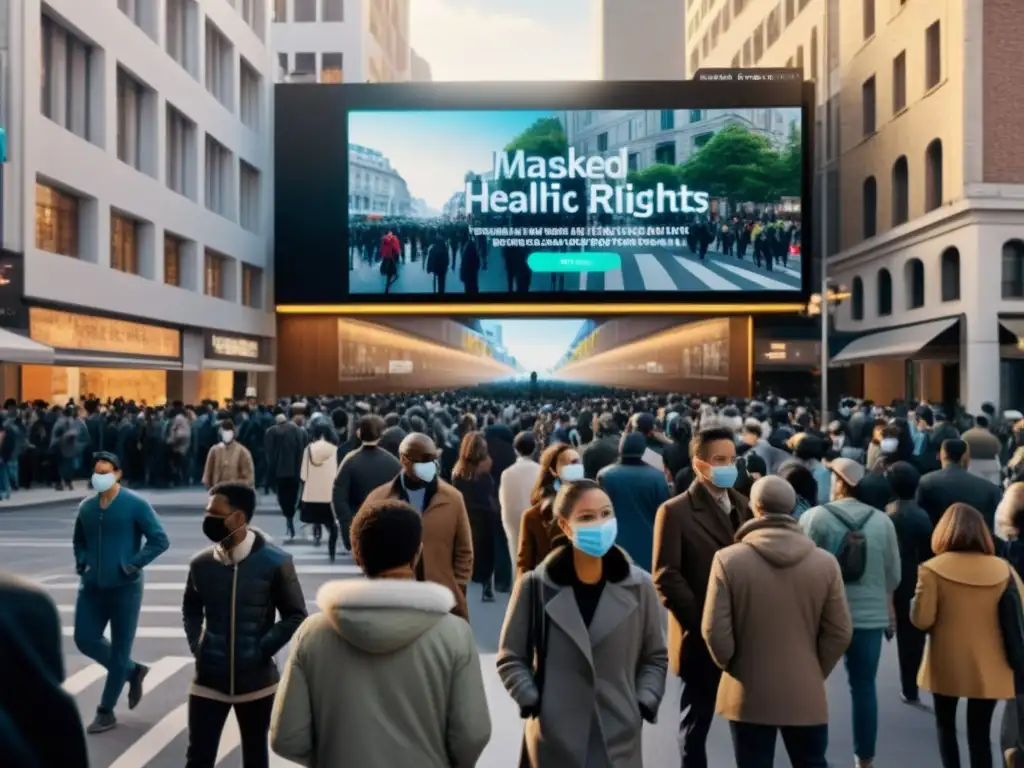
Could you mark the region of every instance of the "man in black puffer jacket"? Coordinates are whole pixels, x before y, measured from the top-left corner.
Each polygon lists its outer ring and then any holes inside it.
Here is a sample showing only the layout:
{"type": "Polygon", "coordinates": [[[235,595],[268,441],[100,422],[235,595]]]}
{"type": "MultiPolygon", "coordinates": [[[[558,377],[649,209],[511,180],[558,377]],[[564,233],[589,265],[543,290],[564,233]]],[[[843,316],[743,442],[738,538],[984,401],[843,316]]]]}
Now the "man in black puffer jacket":
{"type": "Polygon", "coordinates": [[[267,742],[271,712],[279,675],[274,655],[285,646],[307,615],[304,596],[290,555],[272,544],[265,535],[249,527],[256,505],[256,492],[242,483],[223,483],[211,489],[202,530],[215,545],[198,553],[191,562],[182,607],[185,634],[197,665],[189,699],[189,741],[185,768],[214,768],[224,723],[233,706],[241,734],[242,763],[247,766],[268,766],[267,742]]]}

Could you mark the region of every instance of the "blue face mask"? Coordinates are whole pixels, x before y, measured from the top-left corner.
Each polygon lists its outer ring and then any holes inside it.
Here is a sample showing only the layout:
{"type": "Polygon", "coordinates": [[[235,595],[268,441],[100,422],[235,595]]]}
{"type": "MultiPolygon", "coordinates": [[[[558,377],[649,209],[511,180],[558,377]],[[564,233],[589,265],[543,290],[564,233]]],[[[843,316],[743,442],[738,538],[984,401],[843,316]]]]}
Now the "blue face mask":
{"type": "Polygon", "coordinates": [[[102,493],[111,489],[116,484],[117,479],[114,473],[94,473],[91,478],[91,484],[96,491],[102,493]]]}
{"type": "Polygon", "coordinates": [[[723,489],[728,489],[733,487],[738,478],[738,468],[734,465],[728,465],[724,466],[711,466],[711,483],[718,488],[723,489]]]}
{"type": "Polygon", "coordinates": [[[577,524],[572,526],[573,538],[575,548],[588,555],[599,558],[604,556],[613,546],[617,537],[617,519],[613,517],[600,523],[577,524]]]}

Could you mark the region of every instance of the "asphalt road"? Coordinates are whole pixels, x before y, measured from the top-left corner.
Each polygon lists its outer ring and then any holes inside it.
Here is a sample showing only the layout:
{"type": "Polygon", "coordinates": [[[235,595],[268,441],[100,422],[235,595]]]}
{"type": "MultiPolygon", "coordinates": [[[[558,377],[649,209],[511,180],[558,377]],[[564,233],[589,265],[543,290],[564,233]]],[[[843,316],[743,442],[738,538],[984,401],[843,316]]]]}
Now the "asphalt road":
{"type": "MultiPolygon", "coordinates": [[[[189,558],[208,543],[200,531],[200,510],[159,510],[171,541],[171,548],[147,570],[145,598],[133,657],[151,666],[144,699],[136,710],[129,712],[123,697],[117,710],[120,726],[111,732],[89,737],[92,768],[181,768],[186,748],[186,701],[192,670],[181,627],[180,604],[189,558]]],[[[98,703],[104,673],[76,649],[72,637],[74,600],[77,587],[71,556],[71,539],[76,505],[64,504],[0,514],[0,567],[41,583],[59,606],[64,630],[64,647],[68,677],[66,688],[76,696],[84,720],[90,720],[98,703]]],[[[939,764],[932,714],[900,703],[895,644],[885,646],[878,679],[880,731],[877,764],[882,768],[928,768],[939,764]]],[[[504,609],[504,598],[492,604],[482,604],[478,587],[470,590],[470,609],[488,692],[493,728],[492,740],[479,764],[480,768],[513,768],[517,763],[521,732],[519,716],[495,674],[494,657],[504,609]]],[[[651,768],[675,768],[680,765],[675,736],[678,713],[679,682],[670,678],[657,726],[644,726],[645,765],[651,768]]],[[[357,569],[349,558],[330,565],[325,551],[302,542],[290,545],[311,613],[318,588],[331,579],[358,578],[357,569]]],[[[853,765],[849,698],[842,664],[828,681],[831,720],[829,758],[833,766],[853,765]]],[[[734,764],[726,723],[716,718],[709,741],[709,759],[714,767],[734,764]]],[[[228,728],[222,741],[220,766],[240,766],[237,732],[228,728]]],[[[282,519],[261,510],[254,523],[280,543],[283,530],[282,519]]],[[[961,746],[966,764],[966,742],[961,711],[961,746]]],[[[787,765],[780,743],[776,764],[787,765]]],[[[992,727],[995,750],[999,713],[992,727]]],[[[271,765],[294,765],[278,758],[271,765]]],[[[345,684],[342,671],[338,683],[345,684]]]]}

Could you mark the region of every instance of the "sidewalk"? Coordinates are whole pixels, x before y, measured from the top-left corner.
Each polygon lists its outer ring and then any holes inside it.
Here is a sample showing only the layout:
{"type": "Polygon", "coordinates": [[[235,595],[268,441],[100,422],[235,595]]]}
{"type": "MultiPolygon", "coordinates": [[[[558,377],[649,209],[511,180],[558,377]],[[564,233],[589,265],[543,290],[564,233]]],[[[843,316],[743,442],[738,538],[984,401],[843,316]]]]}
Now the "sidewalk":
{"type": "MultiPolygon", "coordinates": [[[[34,487],[27,490],[13,491],[10,500],[0,501],[0,513],[29,509],[40,506],[67,503],[68,505],[77,504],[86,497],[95,493],[86,480],[76,482],[72,490],[58,491],[51,487],[34,487]]],[[[151,503],[159,511],[163,508],[194,508],[198,511],[205,508],[208,495],[207,489],[200,487],[185,489],[133,489],[151,503]]],[[[258,509],[278,510],[276,495],[265,495],[261,489],[258,493],[258,509]]]]}

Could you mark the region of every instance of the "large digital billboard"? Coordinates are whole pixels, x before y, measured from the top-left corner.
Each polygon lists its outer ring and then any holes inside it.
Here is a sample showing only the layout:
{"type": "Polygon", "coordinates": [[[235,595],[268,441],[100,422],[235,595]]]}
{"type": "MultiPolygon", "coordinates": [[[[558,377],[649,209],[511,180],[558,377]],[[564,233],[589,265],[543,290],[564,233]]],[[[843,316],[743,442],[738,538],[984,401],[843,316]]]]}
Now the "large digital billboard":
{"type": "Polygon", "coordinates": [[[804,302],[809,292],[808,95],[802,82],[762,85],[691,83],[471,84],[284,86],[277,88],[277,304],[366,306],[385,313],[389,308],[482,306],[588,307],[600,313],[602,306],[804,302]]]}

